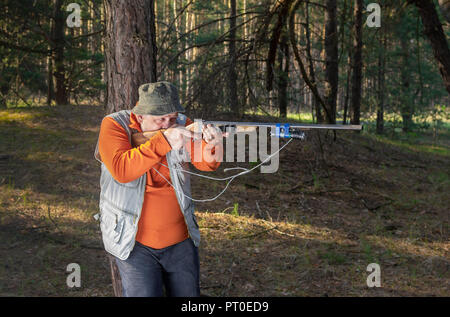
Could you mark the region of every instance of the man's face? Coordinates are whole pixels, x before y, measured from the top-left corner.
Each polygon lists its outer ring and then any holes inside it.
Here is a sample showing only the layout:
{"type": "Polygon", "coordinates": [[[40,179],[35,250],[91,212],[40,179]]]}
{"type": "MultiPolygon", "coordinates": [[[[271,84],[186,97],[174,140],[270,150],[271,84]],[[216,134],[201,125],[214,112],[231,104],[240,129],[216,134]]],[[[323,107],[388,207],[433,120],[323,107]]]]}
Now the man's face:
{"type": "Polygon", "coordinates": [[[179,113],[175,112],[163,116],[145,115],[136,115],[136,117],[141,126],[142,132],[154,131],[162,129],[166,129],[171,127],[175,125],[178,114],[179,113]]]}

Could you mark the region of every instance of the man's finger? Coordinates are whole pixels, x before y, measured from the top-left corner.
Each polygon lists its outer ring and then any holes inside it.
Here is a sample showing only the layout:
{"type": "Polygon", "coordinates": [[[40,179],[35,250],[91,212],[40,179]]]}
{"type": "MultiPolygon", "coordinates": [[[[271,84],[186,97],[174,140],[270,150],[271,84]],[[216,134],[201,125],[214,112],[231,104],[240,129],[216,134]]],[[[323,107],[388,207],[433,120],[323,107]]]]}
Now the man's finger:
{"type": "Polygon", "coordinates": [[[181,127],[178,128],[181,134],[183,134],[183,136],[191,138],[194,138],[194,132],[191,131],[181,127]]]}

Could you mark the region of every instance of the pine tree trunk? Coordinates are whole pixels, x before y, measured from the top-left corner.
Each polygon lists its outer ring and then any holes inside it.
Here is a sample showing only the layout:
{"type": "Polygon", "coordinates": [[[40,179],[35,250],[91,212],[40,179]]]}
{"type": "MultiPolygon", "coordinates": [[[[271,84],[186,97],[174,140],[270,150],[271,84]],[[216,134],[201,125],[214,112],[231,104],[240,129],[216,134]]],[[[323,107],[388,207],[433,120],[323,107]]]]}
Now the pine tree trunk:
{"type": "Polygon", "coordinates": [[[287,118],[288,99],[287,92],[289,73],[289,50],[287,34],[285,27],[282,32],[283,32],[281,38],[280,44],[279,59],[279,67],[278,90],[278,101],[279,113],[281,118],[287,118]]]}
{"type": "Polygon", "coordinates": [[[428,37],[440,72],[447,90],[450,94],[450,50],[448,46],[447,40],[445,35],[434,4],[432,0],[409,0],[408,2],[416,5],[419,11],[424,29],[424,34],[428,37]]]}
{"type": "Polygon", "coordinates": [[[351,108],[352,110],[351,124],[360,124],[360,108],[361,104],[362,84],[362,20],[363,0],[355,0],[355,5],[354,14],[355,18],[354,31],[354,37],[353,58],[352,62],[353,68],[351,108]]]}
{"type": "Polygon", "coordinates": [[[47,100],[46,102],[48,106],[51,106],[52,100],[54,100],[54,96],[53,79],[53,61],[51,56],[50,55],[47,59],[47,100]]]}
{"type": "MultiPolygon", "coordinates": [[[[315,85],[316,81],[315,77],[314,62],[312,58],[311,49],[311,38],[309,22],[309,4],[307,1],[306,6],[306,23],[305,27],[306,43],[306,52],[309,62],[308,68],[309,70],[309,77],[313,85],[315,85]]],[[[322,110],[319,102],[314,94],[312,94],[312,109],[314,109],[316,117],[316,123],[320,123],[324,122],[324,118],[322,110]]],[[[314,116],[313,119],[314,121],[314,116]]]]}
{"type": "Polygon", "coordinates": [[[106,252],[106,256],[108,259],[110,264],[111,274],[112,283],[114,296],[118,297],[122,297],[123,295],[123,291],[121,279],[119,270],[116,263],[115,258],[114,256],[106,252]]]}
{"type": "Polygon", "coordinates": [[[327,116],[327,122],[331,124],[336,124],[336,108],[338,85],[338,37],[337,28],[336,11],[337,5],[336,0],[327,0],[326,5],[325,40],[325,58],[326,62],[325,77],[325,103],[328,109],[329,118],[327,116]]]}
{"type": "Polygon", "coordinates": [[[386,35],[386,29],[383,27],[381,30],[382,33],[380,37],[380,44],[378,60],[378,103],[377,107],[376,130],[376,134],[382,134],[384,130],[384,111],[385,89],[385,71],[386,59],[385,54],[387,47],[386,40],[387,42],[386,35]]]}
{"type": "MultiPolygon", "coordinates": [[[[156,81],[156,52],[155,29],[154,0],[105,0],[106,27],[105,70],[107,81],[107,102],[106,112],[110,113],[125,109],[131,109],[136,103],[138,99],[138,89],[141,84],[156,81]]],[[[122,287],[118,270],[113,257],[109,256],[114,293],[117,296],[122,296],[122,287]]]]}
{"type": "Polygon", "coordinates": [[[55,49],[53,53],[53,64],[55,68],[54,76],[56,80],[56,85],[55,100],[57,105],[63,105],[68,104],[68,97],[66,84],[65,79],[64,52],[65,41],[64,36],[64,28],[65,22],[63,13],[62,8],[63,0],[54,0],[54,19],[53,40],[55,49]]]}
{"type": "Polygon", "coordinates": [[[237,83],[236,60],[236,0],[230,0],[230,11],[231,19],[230,17],[229,54],[229,62],[228,85],[228,92],[230,107],[234,114],[239,115],[239,110],[237,91],[237,83]]]}
{"type": "Polygon", "coordinates": [[[138,87],[143,84],[156,81],[156,52],[155,29],[154,1],[150,0],[105,0],[106,28],[106,38],[105,61],[107,71],[106,75],[107,89],[107,103],[106,112],[110,113],[124,109],[132,109],[138,100],[138,87]]]}
{"type": "Polygon", "coordinates": [[[410,84],[409,61],[409,39],[405,36],[400,36],[401,52],[401,68],[400,72],[401,82],[401,91],[402,91],[400,99],[401,104],[400,108],[402,119],[403,131],[407,132],[411,130],[413,110],[413,102],[410,96],[410,84]]]}
{"type": "Polygon", "coordinates": [[[0,87],[0,109],[4,109],[7,108],[7,95],[10,89],[8,83],[2,83],[2,85],[0,87]]]}

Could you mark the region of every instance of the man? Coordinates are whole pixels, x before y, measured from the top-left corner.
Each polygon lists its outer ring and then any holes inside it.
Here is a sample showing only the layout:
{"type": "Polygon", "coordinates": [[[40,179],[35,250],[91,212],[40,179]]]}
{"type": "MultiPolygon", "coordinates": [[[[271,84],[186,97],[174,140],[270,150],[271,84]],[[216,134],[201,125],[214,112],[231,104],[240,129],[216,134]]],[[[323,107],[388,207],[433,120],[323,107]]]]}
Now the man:
{"type": "Polygon", "coordinates": [[[199,229],[194,214],[194,206],[190,198],[190,183],[189,174],[182,171],[188,168],[186,156],[190,155],[192,164],[198,169],[204,171],[215,171],[221,163],[213,159],[216,150],[221,148],[223,134],[219,129],[209,125],[202,128],[204,139],[196,142],[202,142],[203,161],[197,162],[193,159],[194,149],[193,132],[186,128],[193,122],[182,114],[184,110],[180,103],[176,87],[166,81],[141,85],[139,89],[139,101],[131,111],[125,110],[108,115],[102,120],[95,156],[101,163],[100,225],[105,250],[114,255],[121,277],[124,296],[163,296],[163,286],[169,296],[199,296],[199,270],[198,247],[200,239],[199,229]],[[149,132],[153,135],[148,139],[149,132]]]}

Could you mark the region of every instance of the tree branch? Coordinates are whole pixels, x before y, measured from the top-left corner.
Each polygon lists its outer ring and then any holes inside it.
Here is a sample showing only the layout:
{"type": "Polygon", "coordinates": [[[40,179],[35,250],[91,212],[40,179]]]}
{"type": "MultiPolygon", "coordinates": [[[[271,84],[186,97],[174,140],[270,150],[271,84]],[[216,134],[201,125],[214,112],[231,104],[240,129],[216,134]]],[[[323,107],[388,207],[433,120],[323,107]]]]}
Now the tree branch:
{"type": "Polygon", "coordinates": [[[297,46],[295,38],[295,32],[294,23],[295,13],[299,6],[303,0],[297,0],[292,7],[289,16],[289,34],[291,44],[296,60],[299,65],[302,76],[305,82],[308,86],[313,94],[319,102],[326,113],[328,118],[330,118],[330,115],[326,106],[317,89],[316,84],[311,82],[307,74],[303,63],[300,56],[297,46]]]}

